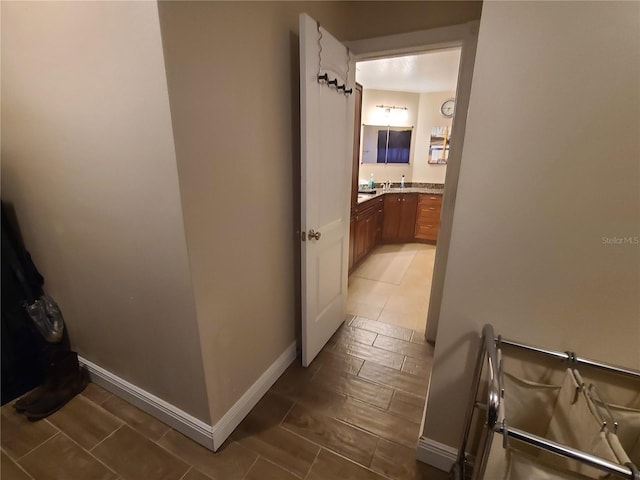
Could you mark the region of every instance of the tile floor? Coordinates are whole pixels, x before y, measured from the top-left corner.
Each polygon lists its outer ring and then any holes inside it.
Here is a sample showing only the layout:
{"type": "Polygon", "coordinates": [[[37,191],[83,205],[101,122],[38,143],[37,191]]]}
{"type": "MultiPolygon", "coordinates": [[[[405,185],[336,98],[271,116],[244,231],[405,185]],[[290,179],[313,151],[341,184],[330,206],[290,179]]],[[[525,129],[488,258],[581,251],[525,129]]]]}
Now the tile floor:
{"type": "Polygon", "coordinates": [[[307,370],[294,362],[235,431],[219,452],[212,453],[150,416],[93,384],[58,412],[44,420],[32,424],[6,404],[1,410],[1,479],[6,480],[241,480],[390,480],[446,479],[447,474],[415,461],[415,452],[432,358],[432,347],[425,343],[421,334],[412,330],[359,317],[350,317],[307,370]]]}
{"type": "Polygon", "coordinates": [[[436,247],[429,244],[411,243],[406,244],[378,246],[350,276],[349,281],[347,308],[348,313],[424,332],[429,304],[429,299],[436,247]]]}

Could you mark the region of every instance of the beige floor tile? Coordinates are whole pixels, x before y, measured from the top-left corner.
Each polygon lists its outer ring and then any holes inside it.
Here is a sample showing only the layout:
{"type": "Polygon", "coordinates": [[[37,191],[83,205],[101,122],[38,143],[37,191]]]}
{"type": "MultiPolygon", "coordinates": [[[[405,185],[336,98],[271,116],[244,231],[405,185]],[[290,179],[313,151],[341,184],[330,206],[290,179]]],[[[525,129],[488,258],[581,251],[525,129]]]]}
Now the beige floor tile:
{"type": "Polygon", "coordinates": [[[151,416],[134,406],[115,396],[112,396],[100,406],[125,422],[136,430],[152,440],[157,440],[168,431],[170,427],[151,416]]]}
{"type": "Polygon", "coordinates": [[[378,321],[403,327],[412,330],[425,330],[427,317],[426,314],[422,315],[414,314],[409,314],[386,309],[378,316],[378,321]]]}
{"type": "Polygon", "coordinates": [[[375,307],[368,304],[360,303],[348,300],[347,301],[347,312],[355,315],[374,320],[376,320],[382,311],[382,307],[375,307]]]}
{"type": "Polygon", "coordinates": [[[82,395],[77,395],[61,409],[47,418],[52,424],[85,449],[89,450],[112,433],[122,425],[121,421],[82,395]]]}
{"type": "Polygon", "coordinates": [[[389,295],[395,293],[399,287],[393,284],[357,277],[353,275],[349,277],[349,282],[348,286],[349,292],[360,293],[371,293],[383,295],[389,295]]]}
{"type": "Polygon", "coordinates": [[[390,295],[385,293],[365,292],[349,291],[348,293],[348,300],[354,303],[360,303],[382,308],[386,303],[390,295]]]}
{"type": "Polygon", "coordinates": [[[126,424],[92,450],[93,454],[99,459],[127,480],[149,479],[160,480],[178,480],[189,470],[189,465],[129,427],[126,424]],[[143,463],[139,460],[144,458],[143,463]]]}
{"type": "Polygon", "coordinates": [[[9,403],[0,409],[1,415],[0,419],[1,437],[0,435],[2,449],[13,459],[17,459],[21,457],[56,434],[59,431],[46,420],[35,422],[29,421],[24,415],[19,414],[9,403]]]}
{"type": "Polygon", "coordinates": [[[349,291],[347,306],[348,312],[367,318],[412,329],[425,331],[428,311],[436,247],[431,245],[414,243],[416,244],[383,245],[376,248],[356,271],[351,274],[349,281],[349,291]],[[379,311],[383,298],[387,299],[379,311]]]}
{"type": "Polygon", "coordinates": [[[28,474],[16,463],[7,455],[3,452],[1,452],[0,459],[0,477],[4,480],[32,480],[32,477],[28,474]]]}
{"type": "Polygon", "coordinates": [[[383,309],[383,312],[389,310],[414,315],[422,315],[426,318],[428,307],[428,299],[424,296],[412,295],[404,293],[404,294],[390,296],[383,309]]]}
{"type": "Polygon", "coordinates": [[[96,480],[116,480],[119,476],[63,434],[59,434],[22,458],[18,463],[36,480],[85,480],[89,479],[96,480]]]}
{"type": "Polygon", "coordinates": [[[374,250],[360,267],[353,271],[352,275],[363,278],[399,285],[408,269],[415,255],[415,251],[407,252],[382,252],[378,250],[374,250]]]}

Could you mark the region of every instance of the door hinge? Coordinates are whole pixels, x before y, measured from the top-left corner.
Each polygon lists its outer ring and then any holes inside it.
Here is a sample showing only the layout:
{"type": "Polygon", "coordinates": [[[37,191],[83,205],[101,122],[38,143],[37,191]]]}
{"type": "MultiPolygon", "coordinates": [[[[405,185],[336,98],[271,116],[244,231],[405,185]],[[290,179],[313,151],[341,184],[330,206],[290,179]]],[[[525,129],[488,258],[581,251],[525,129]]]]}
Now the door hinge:
{"type": "Polygon", "coordinates": [[[302,231],[303,232],[299,232],[300,234],[301,241],[306,241],[306,232],[302,231]]]}

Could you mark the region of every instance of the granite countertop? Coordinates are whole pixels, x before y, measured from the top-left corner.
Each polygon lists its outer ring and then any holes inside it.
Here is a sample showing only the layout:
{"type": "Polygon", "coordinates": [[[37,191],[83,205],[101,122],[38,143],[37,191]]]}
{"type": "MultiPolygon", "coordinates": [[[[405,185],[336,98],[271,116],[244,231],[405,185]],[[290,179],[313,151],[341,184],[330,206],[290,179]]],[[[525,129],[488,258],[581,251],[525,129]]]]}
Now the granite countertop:
{"type": "Polygon", "coordinates": [[[417,187],[411,186],[403,188],[395,187],[385,190],[381,187],[376,187],[376,193],[358,193],[358,198],[357,203],[361,204],[372,199],[379,197],[387,193],[419,193],[435,195],[442,195],[444,192],[444,184],[440,187],[417,187]]]}

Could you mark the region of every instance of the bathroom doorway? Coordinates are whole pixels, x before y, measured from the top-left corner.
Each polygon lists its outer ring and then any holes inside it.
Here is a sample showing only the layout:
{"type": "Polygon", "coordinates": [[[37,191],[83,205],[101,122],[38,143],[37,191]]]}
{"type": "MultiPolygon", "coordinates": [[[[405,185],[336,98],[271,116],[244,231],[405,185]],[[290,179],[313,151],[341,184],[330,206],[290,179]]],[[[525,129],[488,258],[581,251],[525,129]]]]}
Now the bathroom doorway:
{"type": "Polygon", "coordinates": [[[352,217],[352,228],[356,227],[353,219],[378,197],[378,206],[387,205],[378,216],[378,229],[388,229],[388,225],[397,221],[398,210],[389,204],[387,195],[407,195],[414,211],[410,227],[413,231],[398,238],[377,234],[368,253],[359,259],[349,275],[347,313],[361,317],[422,332],[426,330],[436,253],[440,210],[445,187],[448,147],[452,137],[452,127],[461,51],[460,46],[408,55],[356,62],[356,81],[363,87],[359,138],[356,131],[356,149],[359,157],[354,169],[358,166],[358,204],[352,217]],[[379,135],[385,129],[405,130],[412,137],[406,163],[381,161],[380,149],[384,142],[372,137],[371,131],[379,135]]]}

